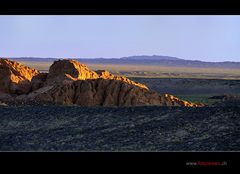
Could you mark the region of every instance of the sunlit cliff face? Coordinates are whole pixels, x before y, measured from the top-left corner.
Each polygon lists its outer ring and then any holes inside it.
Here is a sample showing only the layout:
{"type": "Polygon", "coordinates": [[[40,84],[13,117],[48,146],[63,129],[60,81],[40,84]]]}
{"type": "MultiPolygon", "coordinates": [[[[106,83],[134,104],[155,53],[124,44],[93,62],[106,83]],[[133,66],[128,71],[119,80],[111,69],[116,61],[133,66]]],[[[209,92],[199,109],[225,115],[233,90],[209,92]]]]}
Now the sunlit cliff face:
{"type": "Polygon", "coordinates": [[[0,59],[0,88],[1,92],[20,95],[23,94],[29,94],[19,98],[23,98],[27,101],[29,99],[41,102],[49,102],[66,105],[95,106],[145,106],[149,105],[166,106],[176,106],[195,107],[204,106],[201,104],[197,104],[181,100],[169,94],[159,94],[156,92],[149,90],[147,86],[143,84],[135,82],[123,76],[116,76],[105,70],[92,71],[85,65],[75,60],[71,60],[65,59],[56,61],[50,66],[49,73],[40,73],[36,70],[25,66],[16,62],[5,59],[0,59]]]}
{"type": "Polygon", "coordinates": [[[7,60],[9,59],[0,59],[0,64],[1,68],[7,67],[11,73],[15,75],[16,77],[17,78],[31,81],[32,77],[40,73],[39,72],[39,71],[35,69],[33,69],[24,65],[23,65],[20,63],[13,61],[7,60]]]}
{"type": "Polygon", "coordinates": [[[3,92],[8,92],[12,93],[16,92],[20,94],[24,93],[28,93],[30,90],[30,83],[33,77],[40,73],[39,72],[39,71],[35,69],[30,68],[19,63],[14,61],[11,61],[7,59],[0,59],[0,90],[3,92]]]}
{"type": "Polygon", "coordinates": [[[110,73],[106,70],[101,70],[93,71],[89,69],[86,65],[82,64],[77,61],[73,60],[58,60],[60,61],[55,61],[51,66],[49,70],[49,74],[48,78],[52,80],[49,80],[49,83],[55,81],[51,79],[70,79],[75,81],[78,80],[96,79],[101,78],[106,79],[117,80],[137,86],[142,87],[140,88],[149,89],[143,84],[142,84],[132,81],[129,79],[123,76],[116,76],[110,73]]]}
{"type": "Polygon", "coordinates": [[[96,72],[89,70],[87,66],[78,62],[74,60],[57,60],[59,61],[55,61],[50,67],[49,72],[48,79],[58,79],[60,80],[64,78],[69,78],[72,80],[79,80],[94,79],[98,78],[98,74],[97,76],[96,72]]]}
{"type": "Polygon", "coordinates": [[[112,74],[106,70],[97,70],[99,71],[95,71],[98,73],[99,77],[99,78],[108,79],[123,81],[123,82],[137,86],[148,90],[148,87],[146,85],[136,82],[132,81],[124,76],[116,76],[112,74]]]}

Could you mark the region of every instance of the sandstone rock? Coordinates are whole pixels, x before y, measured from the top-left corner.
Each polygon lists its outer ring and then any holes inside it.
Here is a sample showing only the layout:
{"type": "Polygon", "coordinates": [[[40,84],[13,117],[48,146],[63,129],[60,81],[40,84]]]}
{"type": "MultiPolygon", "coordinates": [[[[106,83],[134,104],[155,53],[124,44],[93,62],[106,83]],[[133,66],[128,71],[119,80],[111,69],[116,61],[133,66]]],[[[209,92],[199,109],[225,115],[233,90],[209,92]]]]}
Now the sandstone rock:
{"type": "Polygon", "coordinates": [[[98,78],[98,74],[97,76],[96,72],[90,70],[83,64],[79,63],[79,62],[74,60],[70,60],[64,59],[65,60],[60,60],[56,61],[50,66],[49,73],[46,80],[47,84],[62,83],[64,83],[70,81],[82,80],[89,79],[94,79],[98,78]]]}
{"type": "Polygon", "coordinates": [[[123,76],[116,76],[105,70],[91,71],[85,65],[73,60],[61,60],[55,61],[49,70],[49,73],[39,73],[37,70],[27,67],[16,62],[5,59],[0,59],[0,94],[12,94],[6,97],[9,97],[8,102],[13,103],[19,103],[23,104],[28,103],[54,103],[64,105],[96,106],[144,106],[148,105],[169,106],[181,106],[192,107],[203,106],[200,104],[196,104],[181,100],[171,95],[167,94],[160,95],[157,92],[151,91],[144,85],[133,81],[123,76]]]}
{"type": "Polygon", "coordinates": [[[116,76],[105,70],[97,70],[96,72],[99,76],[99,78],[108,79],[123,81],[123,82],[137,86],[138,86],[142,88],[148,89],[149,88],[145,85],[137,82],[135,82],[131,80],[126,77],[122,76],[116,76]]]}
{"type": "Polygon", "coordinates": [[[164,96],[167,100],[173,104],[174,107],[174,105],[179,106],[194,107],[201,107],[205,105],[201,103],[194,103],[182,100],[178,99],[180,98],[175,97],[172,95],[168,94],[164,94],[164,96]]]}
{"type": "Polygon", "coordinates": [[[6,59],[0,59],[0,92],[16,94],[24,94],[29,93],[31,89],[31,85],[30,82],[33,77],[34,76],[40,73],[36,70],[23,65],[14,61],[13,61],[6,59]]]}
{"type": "Polygon", "coordinates": [[[68,83],[72,81],[80,80],[93,79],[103,78],[104,79],[110,79],[122,81],[126,83],[127,83],[138,86],[142,88],[148,89],[145,85],[132,81],[129,79],[123,76],[115,76],[107,71],[106,70],[102,70],[92,71],[91,70],[87,68],[87,66],[75,60],[62,59],[64,60],[59,60],[54,62],[50,67],[48,77],[47,75],[46,85],[58,83],[68,83]]]}
{"type": "Polygon", "coordinates": [[[48,74],[49,73],[40,73],[38,74],[32,78],[31,83],[31,90],[34,91],[44,86],[44,84],[46,81],[48,74]]]}
{"type": "Polygon", "coordinates": [[[115,76],[108,71],[106,70],[96,70],[98,71],[94,71],[98,74],[99,78],[108,79],[113,79],[115,76]]]}
{"type": "Polygon", "coordinates": [[[169,106],[183,106],[194,107],[199,105],[197,105],[186,101],[182,101],[170,95],[159,95],[158,93],[133,85],[117,80],[103,79],[95,79],[81,80],[75,81],[71,83],[60,85],[55,86],[47,92],[37,96],[36,99],[40,101],[57,103],[63,105],[71,105],[76,104],[82,106],[144,106],[148,105],[169,106]]]}

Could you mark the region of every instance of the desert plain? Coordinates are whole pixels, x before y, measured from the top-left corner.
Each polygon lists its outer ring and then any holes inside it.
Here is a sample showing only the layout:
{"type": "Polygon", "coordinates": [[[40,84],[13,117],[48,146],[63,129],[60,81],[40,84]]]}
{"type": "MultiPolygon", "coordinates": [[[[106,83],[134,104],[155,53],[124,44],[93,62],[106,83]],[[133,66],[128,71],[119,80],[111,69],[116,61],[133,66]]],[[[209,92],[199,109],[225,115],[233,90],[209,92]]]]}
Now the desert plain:
{"type": "MultiPolygon", "coordinates": [[[[28,103],[22,104],[2,104],[0,107],[0,114],[1,118],[0,127],[0,150],[3,151],[236,151],[240,150],[240,109],[239,105],[240,87],[240,70],[236,69],[173,67],[137,65],[89,64],[85,63],[91,70],[105,69],[115,75],[125,76],[135,82],[146,85],[150,90],[162,94],[170,94],[182,100],[194,103],[200,103],[205,106],[197,107],[159,106],[150,105],[148,106],[93,106],[59,105],[55,103],[43,104],[28,103]]],[[[20,61],[18,62],[42,72],[48,72],[50,66],[54,62],[20,61]]]]}

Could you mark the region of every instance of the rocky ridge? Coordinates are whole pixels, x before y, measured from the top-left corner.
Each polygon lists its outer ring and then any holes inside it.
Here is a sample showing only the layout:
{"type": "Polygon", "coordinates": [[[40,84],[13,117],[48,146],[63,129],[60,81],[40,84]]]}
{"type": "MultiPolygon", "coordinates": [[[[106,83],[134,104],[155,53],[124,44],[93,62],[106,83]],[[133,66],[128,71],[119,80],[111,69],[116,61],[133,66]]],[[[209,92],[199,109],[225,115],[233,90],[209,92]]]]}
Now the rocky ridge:
{"type": "Polygon", "coordinates": [[[23,65],[17,62],[8,60],[9,59],[0,59],[0,92],[4,93],[19,94],[25,94],[30,92],[31,90],[31,81],[33,77],[39,74],[39,71],[23,65]]]}
{"type": "Polygon", "coordinates": [[[156,92],[147,90],[127,83],[124,83],[118,80],[106,79],[97,79],[95,80],[81,80],[66,84],[62,85],[57,85],[52,88],[47,92],[37,96],[35,99],[42,101],[51,102],[63,105],[72,105],[74,104],[84,106],[140,106],[149,105],[172,106],[181,106],[196,107],[200,105],[181,100],[173,96],[168,94],[160,95],[156,92]]]}
{"type": "Polygon", "coordinates": [[[105,70],[91,71],[87,66],[76,61],[66,59],[55,61],[51,66],[48,73],[41,73],[36,70],[6,59],[1,59],[1,65],[0,74],[4,74],[0,80],[1,88],[4,89],[12,89],[12,84],[16,83],[17,89],[19,90],[2,90],[2,95],[10,94],[8,101],[25,103],[29,102],[52,103],[64,105],[97,106],[143,106],[147,105],[170,106],[180,106],[195,107],[202,106],[204,105],[181,100],[169,94],[159,94],[156,92],[149,90],[147,86],[133,81],[123,76],[116,76],[105,70]],[[22,88],[22,83],[28,84],[22,88]],[[13,80],[9,82],[8,78],[13,80]]]}

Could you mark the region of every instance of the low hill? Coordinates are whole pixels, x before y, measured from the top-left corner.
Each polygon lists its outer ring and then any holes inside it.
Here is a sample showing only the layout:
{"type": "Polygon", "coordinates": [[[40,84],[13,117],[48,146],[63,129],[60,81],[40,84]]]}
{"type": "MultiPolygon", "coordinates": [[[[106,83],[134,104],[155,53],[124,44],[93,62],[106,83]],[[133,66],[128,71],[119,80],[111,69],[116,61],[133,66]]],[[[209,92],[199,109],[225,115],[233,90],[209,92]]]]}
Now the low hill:
{"type": "MultiPolygon", "coordinates": [[[[155,55],[151,56],[133,56],[118,58],[73,58],[71,59],[77,60],[83,63],[96,64],[109,64],[130,65],[151,65],[178,67],[183,67],[202,68],[223,68],[232,69],[230,68],[236,69],[240,68],[240,62],[233,62],[229,61],[221,62],[207,62],[196,60],[187,60],[169,56],[162,56],[155,55]]],[[[18,61],[35,61],[52,62],[58,59],[59,58],[46,58],[26,57],[22,57],[18,58],[10,58],[10,59],[18,61]]]]}

